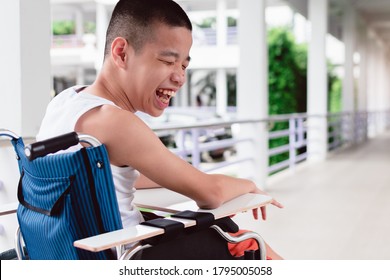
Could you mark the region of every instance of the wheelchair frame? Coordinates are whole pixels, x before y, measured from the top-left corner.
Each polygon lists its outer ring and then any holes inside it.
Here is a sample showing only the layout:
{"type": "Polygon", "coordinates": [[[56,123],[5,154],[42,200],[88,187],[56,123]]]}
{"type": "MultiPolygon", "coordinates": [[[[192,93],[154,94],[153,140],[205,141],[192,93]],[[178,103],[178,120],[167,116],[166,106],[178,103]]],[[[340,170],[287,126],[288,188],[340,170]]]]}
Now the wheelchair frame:
{"type": "MultiPolygon", "coordinates": [[[[131,259],[139,252],[153,247],[153,245],[147,244],[140,245],[136,244],[127,249],[126,245],[130,243],[136,243],[148,238],[154,237],[166,234],[166,228],[159,228],[143,225],[138,225],[131,228],[121,229],[97,235],[74,241],[74,246],[80,248],[94,252],[98,252],[112,248],[116,248],[117,258],[121,260],[126,260],[131,259]],[[140,229],[145,229],[147,226],[147,233],[141,233],[140,229]],[[98,246],[93,245],[97,242],[98,246]]],[[[27,158],[31,161],[39,157],[42,157],[48,154],[63,150],[80,143],[85,143],[93,147],[97,147],[102,145],[97,139],[89,135],[76,133],[75,132],[68,134],[59,136],[25,146],[24,152],[27,158]]],[[[260,252],[258,256],[259,259],[266,259],[266,251],[264,241],[259,234],[252,232],[246,232],[241,235],[234,237],[228,234],[218,225],[213,224],[208,227],[214,230],[227,242],[234,243],[238,243],[248,239],[253,239],[257,242],[260,252]]],[[[23,239],[21,230],[18,227],[15,237],[15,248],[18,259],[26,259],[23,249],[25,245],[23,239]]],[[[197,227],[197,222],[190,218],[178,218],[171,217],[163,219],[171,222],[182,223],[184,228],[197,227]]],[[[11,131],[0,128],[0,137],[7,137],[15,140],[21,138],[11,131]]],[[[0,214],[14,213],[15,211],[8,211],[0,214]]],[[[257,202],[253,204],[253,208],[258,207],[257,202]]],[[[223,218],[224,216],[219,217],[214,217],[215,220],[223,218]]]]}

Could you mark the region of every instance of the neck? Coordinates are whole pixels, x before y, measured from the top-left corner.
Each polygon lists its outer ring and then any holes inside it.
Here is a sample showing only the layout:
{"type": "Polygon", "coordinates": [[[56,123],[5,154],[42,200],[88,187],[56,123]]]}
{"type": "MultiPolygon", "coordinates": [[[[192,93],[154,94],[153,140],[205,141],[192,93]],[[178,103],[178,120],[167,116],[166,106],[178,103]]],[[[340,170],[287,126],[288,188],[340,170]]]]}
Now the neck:
{"type": "Polygon", "coordinates": [[[97,78],[93,84],[86,89],[86,92],[109,100],[119,107],[123,109],[134,113],[136,111],[127,95],[115,80],[105,76],[103,70],[97,78]]]}

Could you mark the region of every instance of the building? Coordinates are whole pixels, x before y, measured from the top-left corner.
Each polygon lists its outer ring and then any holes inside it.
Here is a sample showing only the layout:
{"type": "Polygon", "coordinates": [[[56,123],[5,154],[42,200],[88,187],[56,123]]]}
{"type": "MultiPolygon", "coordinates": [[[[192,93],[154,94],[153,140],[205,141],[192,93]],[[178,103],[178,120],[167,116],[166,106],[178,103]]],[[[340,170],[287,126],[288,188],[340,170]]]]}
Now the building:
{"type": "MultiPolygon", "coordinates": [[[[326,39],[328,33],[344,43],[343,64],[343,112],[353,114],[359,112],[371,113],[388,111],[390,107],[389,82],[389,40],[390,4],[385,1],[311,0],[269,1],[255,0],[180,0],[179,2],[195,21],[201,15],[215,15],[215,43],[204,45],[210,37],[196,31],[196,42],[192,54],[191,71],[202,70],[213,70],[216,74],[217,97],[216,106],[218,113],[222,114],[227,111],[226,94],[226,72],[233,71],[237,73],[237,113],[240,118],[257,120],[268,118],[268,104],[267,73],[266,18],[265,11],[268,6],[288,4],[310,22],[308,68],[308,115],[318,117],[308,120],[307,144],[308,154],[311,160],[324,160],[327,153],[327,95],[326,62],[327,58],[326,39]],[[227,26],[227,19],[229,15],[238,17],[237,38],[227,26]]],[[[38,1],[22,0],[16,1],[2,0],[0,16],[0,30],[3,37],[0,47],[0,85],[2,89],[0,96],[0,127],[10,128],[22,136],[33,138],[36,134],[46,106],[53,94],[53,89],[59,89],[71,83],[89,83],[99,69],[102,60],[100,56],[109,14],[116,1],[104,0],[46,0],[38,1]],[[51,19],[70,19],[76,20],[76,36],[51,39],[51,19]],[[96,36],[83,33],[84,22],[96,22],[96,36]],[[52,44],[62,44],[60,48],[51,48],[52,44]],[[55,84],[52,83],[52,76],[56,77],[55,84]]],[[[267,126],[263,123],[259,126],[250,126],[242,130],[242,134],[255,141],[250,154],[266,155],[268,136],[267,126]]],[[[6,203],[14,196],[8,186],[13,186],[15,174],[3,172],[0,179],[5,190],[1,195],[1,203],[6,203]]],[[[267,157],[258,157],[255,163],[257,172],[250,171],[258,182],[266,182],[267,157]]],[[[381,120],[376,126],[369,129],[367,135],[374,136],[386,128],[386,120],[381,120]]],[[[194,97],[187,94],[185,88],[177,105],[194,104],[194,97]]],[[[1,158],[8,156],[8,150],[2,148],[1,158]]],[[[1,163],[1,170],[8,170],[6,161],[1,163]]]]}

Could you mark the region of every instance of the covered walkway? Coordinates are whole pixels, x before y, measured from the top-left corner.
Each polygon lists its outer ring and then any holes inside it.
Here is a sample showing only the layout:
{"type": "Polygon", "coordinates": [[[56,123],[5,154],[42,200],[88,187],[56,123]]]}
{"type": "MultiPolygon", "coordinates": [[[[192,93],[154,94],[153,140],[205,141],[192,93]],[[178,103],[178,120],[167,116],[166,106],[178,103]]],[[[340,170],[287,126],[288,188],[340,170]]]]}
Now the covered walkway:
{"type": "Polygon", "coordinates": [[[299,166],[293,174],[285,174],[271,181],[267,191],[285,205],[285,209],[281,210],[274,207],[267,207],[268,218],[266,222],[253,222],[249,213],[236,217],[237,222],[244,228],[258,230],[270,244],[287,259],[317,259],[326,260],[335,259],[339,260],[348,259],[390,259],[390,131],[353,148],[348,148],[329,155],[328,160],[314,164],[299,166]]]}

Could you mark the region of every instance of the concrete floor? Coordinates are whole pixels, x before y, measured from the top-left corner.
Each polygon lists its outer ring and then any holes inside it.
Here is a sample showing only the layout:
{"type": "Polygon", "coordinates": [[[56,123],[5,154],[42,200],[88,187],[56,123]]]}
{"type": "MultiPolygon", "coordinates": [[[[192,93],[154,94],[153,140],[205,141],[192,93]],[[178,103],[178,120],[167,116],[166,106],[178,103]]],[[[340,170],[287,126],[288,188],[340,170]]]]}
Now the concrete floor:
{"type": "Polygon", "coordinates": [[[285,208],[281,209],[272,206],[267,207],[268,221],[253,221],[250,213],[239,214],[235,219],[240,227],[258,231],[269,244],[286,259],[301,260],[369,260],[390,260],[390,133],[388,132],[354,148],[348,148],[336,153],[332,153],[325,162],[310,164],[305,164],[297,168],[294,173],[280,175],[272,179],[267,187],[268,193],[284,204],[285,208]]]}

